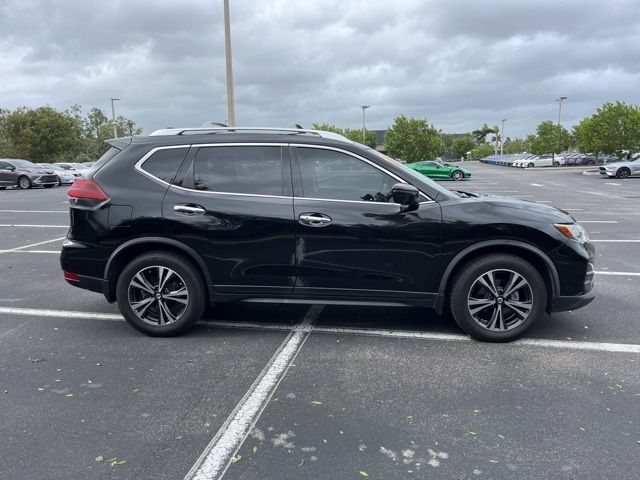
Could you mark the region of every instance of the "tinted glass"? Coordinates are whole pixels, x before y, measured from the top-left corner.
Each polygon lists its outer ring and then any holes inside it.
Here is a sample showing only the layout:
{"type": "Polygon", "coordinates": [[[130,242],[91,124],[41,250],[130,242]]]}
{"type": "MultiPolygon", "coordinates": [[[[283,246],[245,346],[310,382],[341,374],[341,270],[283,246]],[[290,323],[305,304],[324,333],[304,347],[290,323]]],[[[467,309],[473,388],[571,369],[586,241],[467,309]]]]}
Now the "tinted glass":
{"type": "Polygon", "coordinates": [[[389,202],[391,198],[391,189],[397,180],[365,162],[346,154],[330,150],[309,148],[298,148],[297,151],[302,175],[303,193],[305,197],[325,199],[361,201],[389,202]]]}
{"type": "Polygon", "coordinates": [[[204,147],[199,149],[194,162],[194,188],[198,190],[220,192],[271,195],[284,195],[284,184],[283,180],[287,175],[280,146],[238,146],[236,147],[204,147]]]}
{"type": "Polygon", "coordinates": [[[11,164],[7,162],[3,161],[0,161],[0,169],[6,169],[7,167],[11,167],[11,164]]]}
{"type": "MultiPolygon", "coordinates": [[[[157,151],[142,164],[141,168],[152,175],[168,183],[171,183],[187,152],[188,148],[173,148],[169,149],[162,149],[157,151]]],[[[101,162],[99,160],[96,165],[101,162]]]]}
{"type": "Polygon", "coordinates": [[[39,168],[38,166],[33,163],[29,161],[25,160],[15,159],[17,160],[11,160],[11,163],[18,167],[25,168],[39,168]]]}

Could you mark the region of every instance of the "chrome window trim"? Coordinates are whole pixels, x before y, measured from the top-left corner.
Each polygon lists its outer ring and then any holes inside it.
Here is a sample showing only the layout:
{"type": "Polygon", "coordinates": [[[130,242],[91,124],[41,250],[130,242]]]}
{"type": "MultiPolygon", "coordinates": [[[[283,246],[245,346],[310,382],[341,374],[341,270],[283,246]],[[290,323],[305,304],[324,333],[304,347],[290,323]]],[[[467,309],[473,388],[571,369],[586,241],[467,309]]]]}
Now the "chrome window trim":
{"type": "MultiPolygon", "coordinates": [[[[401,183],[408,183],[408,182],[371,161],[359,155],[337,147],[308,144],[261,142],[228,142],[224,143],[215,143],[163,146],[155,147],[148,152],[134,165],[134,169],[153,180],[163,185],[184,191],[201,193],[206,194],[240,196],[270,198],[307,200],[351,203],[374,204],[400,206],[400,204],[389,202],[379,202],[356,200],[328,199],[317,198],[245,193],[233,192],[225,192],[198,190],[183,187],[171,184],[153,175],[142,168],[143,164],[147,160],[156,152],[160,150],[184,148],[216,147],[221,146],[266,146],[314,148],[319,149],[332,150],[349,155],[370,165],[397,180],[401,183]]],[[[419,204],[436,203],[420,190],[420,194],[427,199],[419,204]]]]}
{"type": "MultiPolygon", "coordinates": [[[[410,183],[381,166],[357,154],[338,147],[309,144],[303,144],[291,143],[290,146],[298,148],[311,148],[336,151],[347,155],[357,159],[366,163],[388,175],[395,179],[401,183],[407,184],[410,183]]],[[[427,200],[423,202],[419,204],[435,202],[430,197],[420,190],[419,189],[420,194],[427,200]]],[[[363,202],[366,203],[384,203],[382,202],[363,202]]],[[[348,200],[339,200],[343,202],[348,200]]],[[[356,202],[355,200],[350,202],[356,202]]]]}
{"type": "Polygon", "coordinates": [[[173,188],[189,192],[195,192],[201,194],[227,195],[238,196],[258,197],[271,198],[288,199],[292,199],[295,197],[289,196],[284,196],[261,194],[238,193],[234,192],[221,192],[215,191],[199,190],[187,188],[175,185],[170,185],[171,188],[173,188]]]}

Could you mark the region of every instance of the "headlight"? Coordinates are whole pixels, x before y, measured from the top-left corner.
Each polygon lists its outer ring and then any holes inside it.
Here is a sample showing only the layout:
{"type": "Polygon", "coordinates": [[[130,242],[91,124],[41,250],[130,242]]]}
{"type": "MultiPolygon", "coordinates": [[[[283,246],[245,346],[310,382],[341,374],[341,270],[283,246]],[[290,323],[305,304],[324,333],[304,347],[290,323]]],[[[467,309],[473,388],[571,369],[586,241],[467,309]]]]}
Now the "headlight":
{"type": "Polygon", "coordinates": [[[589,240],[587,233],[581,225],[575,223],[573,224],[554,224],[554,226],[557,230],[568,238],[575,240],[581,244],[583,244],[589,240]]]}

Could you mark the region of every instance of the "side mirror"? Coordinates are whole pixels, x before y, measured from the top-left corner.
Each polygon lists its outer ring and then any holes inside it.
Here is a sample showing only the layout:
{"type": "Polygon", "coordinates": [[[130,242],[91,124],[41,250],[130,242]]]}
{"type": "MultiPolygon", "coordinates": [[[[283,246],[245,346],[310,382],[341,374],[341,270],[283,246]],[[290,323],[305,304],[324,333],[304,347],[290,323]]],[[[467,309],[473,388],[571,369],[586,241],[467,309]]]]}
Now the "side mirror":
{"type": "Polygon", "coordinates": [[[7,170],[12,171],[12,172],[16,170],[17,169],[13,166],[8,166],[4,168],[7,170]]]}
{"type": "Polygon", "coordinates": [[[419,202],[419,191],[415,186],[404,183],[397,183],[392,187],[391,194],[393,202],[401,205],[401,211],[411,211],[417,209],[419,202]]]}

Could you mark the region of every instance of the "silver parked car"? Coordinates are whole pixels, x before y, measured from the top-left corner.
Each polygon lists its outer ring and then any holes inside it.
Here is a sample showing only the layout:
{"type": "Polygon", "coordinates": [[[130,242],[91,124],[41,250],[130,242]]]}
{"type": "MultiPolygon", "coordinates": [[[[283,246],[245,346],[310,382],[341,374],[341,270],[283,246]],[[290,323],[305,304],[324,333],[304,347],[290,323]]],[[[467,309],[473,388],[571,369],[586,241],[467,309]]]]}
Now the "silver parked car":
{"type": "Polygon", "coordinates": [[[611,178],[615,177],[621,179],[636,176],[640,176],[640,156],[636,156],[634,160],[612,163],[598,168],[601,175],[605,175],[611,178]]]}
{"type": "Polygon", "coordinates": [[[41,167],[29,161],[21,159],[0,159],[0,189],[4,189],[8,187],[15,186],[21,189],[28,189],[37,186],[48,188],[58,185],[59,179],[53,170],[41,167]]]}

